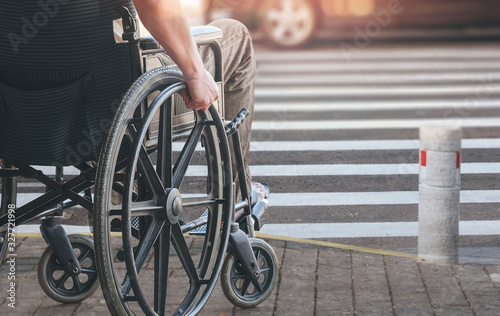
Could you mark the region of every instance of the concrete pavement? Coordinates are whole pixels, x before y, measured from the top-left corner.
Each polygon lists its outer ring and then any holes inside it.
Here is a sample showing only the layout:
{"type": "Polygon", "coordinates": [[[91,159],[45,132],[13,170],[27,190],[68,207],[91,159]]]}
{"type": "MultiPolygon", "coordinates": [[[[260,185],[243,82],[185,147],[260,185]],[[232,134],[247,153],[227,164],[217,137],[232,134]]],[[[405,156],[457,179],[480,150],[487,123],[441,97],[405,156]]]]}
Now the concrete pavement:
{"type": "MultiPolygon", "coordinates": [[[[500,250],[495,248],[474,248],[467,252],[467,262],[456,265],[441,265],[416,261],[416,256],[412,254],[365,248],[315,241],[298,240],[287,238],[265,238],[273,247],[278,257],[280,266],[278,285],[269,298],[258,307],[245,310],[234,307],[225,298],[219,285],[200,315],[203,315],[357,315],[478,315],[500,315],[500,262],[496,260],[484,260],[489,255],[496,256],[500,250]]],[[[5,263],[0,269],[0,315],[52,315],[57,316],[76,315],[109,315],[101,290],[81,303],[64,305],[52,300],[45,295],[37,281],[37,263],[46,246],[41,237],[18,237],[16,251],[16,309],[8,307],[9,267],[5,263]]]]}

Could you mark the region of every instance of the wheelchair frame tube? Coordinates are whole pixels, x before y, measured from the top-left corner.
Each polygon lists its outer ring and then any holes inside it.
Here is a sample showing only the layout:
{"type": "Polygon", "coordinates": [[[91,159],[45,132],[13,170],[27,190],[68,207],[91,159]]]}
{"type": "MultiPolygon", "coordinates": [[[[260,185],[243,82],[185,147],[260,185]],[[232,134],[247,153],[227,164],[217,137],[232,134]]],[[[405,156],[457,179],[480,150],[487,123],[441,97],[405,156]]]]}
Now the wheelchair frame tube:
{"type": "MultiPolygon", "coordinates": [[[[15,176],[12,177],[8,176],[4,176],[6,177],[2,177],[2,207],[1,214],[7,214],[8,205],[10,204],[14,204],[15,205],[17,201],[17,177],[15,176]]],[[[10,168],[11,166],[6,164],[5,168],[10,168]]]]}
{"type": "Polygon", "coordinates": [[[222,53],[221,47],[218,41],[211,41],[213,42],[206,43],[202,43],[198,44],[199,46],[207,44],[210,45],[214,52],[215,66],[215,71],[214,80],[217,82],[222,82],[224,87],[224,74],[223,70],[222,53]]]}
{"type": "Polygon", "coordinates": [[[239,180],[240,190],[242,198],[242,201],[238,203],[238,204],[243,206],[246,218],[246,223],[249,237],[255,237],[255,234],[251,209],[250,206],[249,189],[246,183],[246,178],[241,149],[239,134],[238,130],[236,129],[231,137],[232,138],[233,146],[236,162],[237,171],[239,180]]]}

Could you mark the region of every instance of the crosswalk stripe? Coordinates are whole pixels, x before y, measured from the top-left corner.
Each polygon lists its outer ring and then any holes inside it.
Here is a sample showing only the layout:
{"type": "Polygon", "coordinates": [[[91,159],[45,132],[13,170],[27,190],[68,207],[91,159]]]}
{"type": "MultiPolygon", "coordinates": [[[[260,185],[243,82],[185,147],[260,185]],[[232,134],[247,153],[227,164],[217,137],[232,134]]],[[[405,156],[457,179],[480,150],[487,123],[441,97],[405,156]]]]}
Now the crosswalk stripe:
{"type": "MultiPolygon", "coordinates": [[[[362,50],[355,54],[351,58],[351,62],[362,62],[366,60],[401,60],[412,61],[421,59],[437,61],[462,60],[470,60],[472,56],[476,59],[499,59],[498,51],[499,47],[498,44],[493,44],[488,47],[482,45],[478,47],[469,42],[467,46],[462,45],[458,46],[447,46],[446,48],[426,47],[415,49],[404,47],[394,47],[386,49],[362,50]],[[452,54],[449,53],[452,49],[452,54]]],[[[337,61],[346,62],[346,54],[341,50],[335,50],[329,49],[305,52],[301,50],[278,52],[259,52],[256,58],[258,63],[266,63],[278,64],[282,62],[292,62],[297,61],[315,63],[315,62],[328,63],[337,61]]]]}
{"type": "MultiPolygon", "coordinates": [[[[354,175],[412,175],[419,174],[419,164],[326,164],[318,165],[250,165],[250,171],[253,176],[286,176],[290,177],[297,176],[331,176],[354,175]]],[[[500,173],[500,163],[465,163],[461,165],[461,174],[496,174],[500,173]]],[[[206,176],[207,172],[206,166],[193,165],[189,167],[186,176],[206,176]]]]}
{"type": "Polygon", "coordinates": [[[394,86],[389,89],[374,86],[366,87],[340,87],[336,88],[328,87],[269,87],[256,89],[255,93],[256,99],[271,98],[277,99],[282,97],[293,98],[303,97],[320,98],[345,98],[354,99],[363,97],[382,98],[415,96],[430,97],[465,97],[478,99],[491,97],[500,93],[500,85],[496,83],[481,85],[464,85],[442,86],[394,86]]]}
{"type": "Polygon", "coordinates": [[[437,83],[446,84],[462,84],[467,83],[475,86],[482,85],[486,85],[500,80],[500,73],[493,73],[489,71],[472,71],[467,73],[446,72],[432,73],[434,72],[422,73],[404,73],[396,75],[392,73],[376,73],[378,74],[367,73],[362,76],[355,74],[344,73],[336,74],[289,74],[285,76],[275,75],[267,75],[263,74],[256,79],[256,83],[259,89],[267,86],[286,85],[315,86],[313,85],[326,86],[337,85],[344,86],[349,85],[356,86],[361,84],[382,85],[393,84],[398,85],[413,84],[428,85],[437,83]]]}
{"type": "MultiPolygon", "coordinates": [[[[269,206],[279,207],[288,206],[329,206],[352,205],[399,205],[418,204],[418,191],[384,191],[382,192],[328,192],[310,193],[306,192],[288,193],[273,193],[269,201],[269,206]]],[[[500,190],[465,190],[461,192],[461,203],[500,203],[500,190]]],[[[18,207],[22,206],[36,198],[40,197],[43,193],[19,193],[16,205],[18,207]]]]}
{"type": "Polygon", "coordinates": [[[461,60],[463,61],[430,61],[426,60],[406,61],[389,61],[385,62],[379,61],[371,61],[356,63],[349,63],[339,60],[338,62],[322,63],[300,63],[292,62],[288,63],[284,62],[280,63],[266,64],[264,68],[257,64],[257,69],[258,75],[265,75],[270,73],[283,75],[284,74],[309,73],[315,73],[319,74],[326,73],[353,72],[364,72],[369,73],[378,72],[387,73],[403,71],[406,72],[436,72],[449,71],[453,70],[463,72],[483,70],[481,71],[491,71],[491,72],[500,70],[500,60],[495,62],[487,61],[461,60]]]}
{"type": "MultiPolygon", "coordinates": [[[[300,192],[296,193],[274,193],[269,201],[269,206],[329,206],[352,205],[395,205],[418,204],[418,191],[384,191],[382,192],[331,192],[309,193],[300,192]]],[[[461,192],[460,199],[461,203],[500,203],[500,190],[465,190],[461,192]]]]}
{"type": "MultiPolygon", "coordinates": [[[[292,223],[282,224],[266,224],[260,232],[264,234],[277,235],[285,237],[304,238],[347,238],[392,237],[414,237],[418,236],[418,222],[378,222],[374,223],[308,223],[296,224],[292,223]]],[[[461,221],[459,224],[459,235],[466,236],[478,235],[500,235],[500,221],[461,221]]],[[[66,225],[62,225],[67,234],[91,234],[90,227],[86,226],[66,225]]],[[[40,234],[40,230],[39,225],[27,224],[15,228],[15,234],[40,234]]]]}
{"type": "MultiPolygon", "coordinates": [[[[260,151],[349,151],[354,150],[358,151],[379,150],[411,150],[420,148],[419,140],[352,140],[348,141],[285,141],[251,142],[251,151],[259,152],[260,151]]],[[[491,138],[489,139],[462,139],[462,149],[485,149],[500,148],[500,138],[491,138]]]]}
{"type": "MultiPolygon", "coordinates": [[[[410,175],[419,174],[419,164],[337,164],[333,165],[330,164],[326,165],[266,165],[250,166],[250,171],[253,176],[327,176],[352,175],[410,175]]],[[[500,163],[463,163],[461,166],[461,174],[496,174],[500,173],[500,163]]],[[[188,170],[188,176],[195,175],[197,176],[206,174],[206,168],[201,166],[193,166],[193,170],[188,170]],[[203,169],[204,173],[201,172],[203,169]]]]}
{"type": "Polygon", "coordinates": [[[426,102],[410,100],[401,100],[375,101],[371,100],[363,101],[341,101],[317,102],[304,104],[304,102],[266,102],[260,101],[255,104],[255,113],[261,113],[274,112],[278,114],[290,112],[317,112],[324,111],[329,112],[333,111],[352,112],[365,111],[400,110],[447,110],[452,114],[458,114],[469,113],[477,109],[500,109],[500,99],[495,98],[481,99],[474,99],[472,100],[461,98],[449,100],[426,100],[426,102]]]}
{"type": "MultiPolygon", "coordinates": [[[[354,238],[397,237],[414,237],[418,236],[418,222],[378,222],[373,223],[307,223],[297,224],[293,223],[281,224],[266,224],[259,233],[266,234],[277,235],[286,237],[305,238],[354,238]]],[[[480,235],[500,235],[500,221],[461,221],[459,224],[459,234],[463,236],[480,235]]]]}
{"type": "Polygon", "coordinates": [[[253,122],[252,130],[261,131],[285,131],[324,130],[352,130],[375,129],[399,129],[418,128],[425,125],[440,125],[444,124],[451,125],[456,125],[462,127],[500,127],[500,118],[473,118],[451,119],[396,119],[364,120],[290,120],[277,118],[276,120],[264,121],[259,121],[253,122]]]}
{"type": "MultiPolygon", "coordinates": [[[[14,233],[17,234],[40,234],[40,225],[31,224],[27,224],[25,225],[17,226],[15,229],[14,233]]],[[[91,232],[90,228],[89,226],[85,226],[69,225],[63,224],[60,226],[62,226],[67,234],[90,234],[91,232]]]]}

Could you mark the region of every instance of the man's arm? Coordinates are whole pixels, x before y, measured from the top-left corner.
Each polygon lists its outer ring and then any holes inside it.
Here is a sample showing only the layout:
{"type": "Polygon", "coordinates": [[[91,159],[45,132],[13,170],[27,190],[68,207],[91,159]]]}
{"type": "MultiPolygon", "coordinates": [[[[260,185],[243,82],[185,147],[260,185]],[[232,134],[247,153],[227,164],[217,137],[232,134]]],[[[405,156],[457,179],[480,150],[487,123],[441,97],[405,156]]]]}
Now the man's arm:
{"type": "Polygon", "coordinates": [[[179,0],[133,0],[134,4],[143,24],[164,49],[177,65],[183,73],[183,78],[188,86],[189,93],[183,93],[187,107],[196,110],[207,110],[210,104],[216,100],[219,96],[218,88],[211,75],[205,70],[195,42],[192,37],[184,11],[179,0]]]}

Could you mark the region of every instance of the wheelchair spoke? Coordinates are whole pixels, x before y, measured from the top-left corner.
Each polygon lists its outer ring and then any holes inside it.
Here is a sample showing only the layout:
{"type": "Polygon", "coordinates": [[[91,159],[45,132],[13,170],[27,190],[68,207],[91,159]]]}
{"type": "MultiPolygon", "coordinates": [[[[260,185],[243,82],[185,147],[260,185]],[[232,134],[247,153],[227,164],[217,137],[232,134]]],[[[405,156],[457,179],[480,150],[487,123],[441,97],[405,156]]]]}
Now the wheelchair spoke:
{"type": "MultiPolygon", "coordinates": [[[[142,267],[151,249],[161,230],[164,225],[164,221],[160,221],[153,219],[146,229],[146,230],[139,243],[136,250],[135,261],[135,265],[137,274],[139,274],[142,267]]],[[[122,283],[122,291],[123,295],[128,295],[131,287],[129,276],[128,272],[122,283]]]]}
{"type": "Polygon", "coordinates": [[[165,105],[160,108],[160,115],[158,135],[157,172],[162,182],[166,188],[172,188],[172,115],[172,105],[170,101],[167,101],[165,105]]]}
{"type": "Polygon", "coordinates": [[[61,288],[65,285],[64,284],[70,276],[66,271],[65,273],[58,281],[55,287],[57,288],[61,288]]]}
{"type": "Polygon", "coordinates": [[[131,125],[129,125],[126,130],[124,134],[124,140],[126,140],[130,146],[133,145],[133,141],[135,137],[136,133],[136,129],[135,126],[131,125]]]}
{"type": "MultiPolygon", "coordinates": [[[[164,207],[156,205],[155,201],[151,200],[135,202],[131,202],[130,208],[131,216],[153,216],[155,212],[164,210],[164,207]]],[[[115,205],[109,209],[109,216],[122,216],[122,205],[115,205]]]]}
{"type": "Polygon", "coordinates": [[[248,278],[246,278],[240,292],[242,296],[243,295],[244,296],[247,291],[249,286],[251,282],[252,281],[248,278]]]}
{"type": "Polygon", "coordinates": [[[81,273],[83,273],[89,275],[93,275],[97,273],[97,271],[95,269],[81,268],[81,273]]]}
{"type": "Polygon", "coordinates": [[[200,280],[198,273],[185,240],[181,229],[179,225],[172,225],[172,243],[174,247],[186,273],[189,278],[192,285],[198,285],[200,280]]]}
{"type": "Polygon", "coordinates": [[[158,239],[155,244],[155,254],[154,277],[154,308],[155,312],[159,315],[164,315],[165,311],[167,290],[169,255],[170,249],[171,225],[165,225],[162,230],[158,239]]]}
{"type": "MultiPolygon", "coordinates": [[[[154,167],[150,157],[146,149],[142,143],[139,153],[137,168],[141,175],[145,178],[146,182],[155,195],[160,195],[164,193],[165,189],[154,167]]],[[[135,138],[140,136],[133,125],[129,125],[125,133],[125,138],[128,142],[130,146],[133,146],[135,138]]]]}
{"type": "MultiPolygon", "coordinates": [[[[153,192],[156,196],[161,195],[165,192],[165,188],[161,182],[149,155],[143,143],[139,151],[137,169],[145,179],[149,187],[153,192]]],[[[135,138],[139,136],[134,126],[130,125],[126,130],[125,134],[125,138],[128,142],[130,146],[133,146],[135,138]]]]}
{"type": "Polygon", "coordinates": [[[76,288],[78,291],[79,292],[81,292],[81,284],[77,276],[72,276],[74,287],[73,285],[73,289],[75,286],[76,288]]]}
{"type": "Polygon", "coordinates": [[[201,196],[199,197],[183,197],[183,203],[182,205],[183,211],[200,210],[205,209],[215,204],[215,199],[212,198],[208,196],[201,196]]]}
{"type": "Polygon", "coordinates": [[[233,273],[232,277],[231,275],[231,280],[234,282],[241,279],[245,279],[246,278],[246,274],[242,271],[241,272],[237,270],[236,269],[233,273]]]}
{"type": "Polygon", "coordinates": [[[150,188],[153,192],[156,197],[165,193],[165,188],[162,183],[158,174],[155,169],[151,160],[145,148],[142,146],[139,154],[138,163],[138,168],[140,173],[142,174],[150,188]]]}
{"type": "Polygon", "coordinates": [[[261,292],[262,290],[261,286],[257,280],[253,281],[252,282],[254,286],[256,290],[257,289],[258,292],[261,292]]]}
{"type": "Polygon", "coordinates": [[[260,269],[261,273],[262,273],[272,270],[269,268],[262,268],[264,269],[260,269]]]}
{"type": "Polygon", "coordinates": [[[111,205],[113,206],[109,207],[108,212],[109,216],[121,216],[122,214],[122,209],[121,205],[111,205]]]}
{"type": "Polygon", "coordinates": [[[143,263],[144,263],[149,252],[153,246],[154,241],[156,240],[161,230],[164,225],[163,221],[152,220],[152,221],[148,226],[146,230],[145,234],[141,239],[137,247],[135,263],[138,274],[142,267],[143,263]]]}
{"type": "Polygon", "coordinates": [[[81,253],[79,257],[78,256],[78,260],[81,264],[86,258],[88,258],[91,253],[91,251],[89,250],[86,251],[81,253]]]}
{"type": "Polygon", "coordinates": [[[151,200],[146,201],[136,202],[131,203],[131,209],[130,207],[131,215],[132,216],[143,216],[154,215],[155,212],[160,211],[164,211],[164,207],[156,205],[155,201],[151,200]]]}
{"type": "Polygon", "coordinates": [[[173,174],[174,174],[173,179],[172,187],[176,188],[180,188],[181,185],[184,178],[190,162],[192,158],[204,128],[204,124],[203,126],[198,120],[194,128],[184,146],[178,158],[174,167],[173,174]]]}

